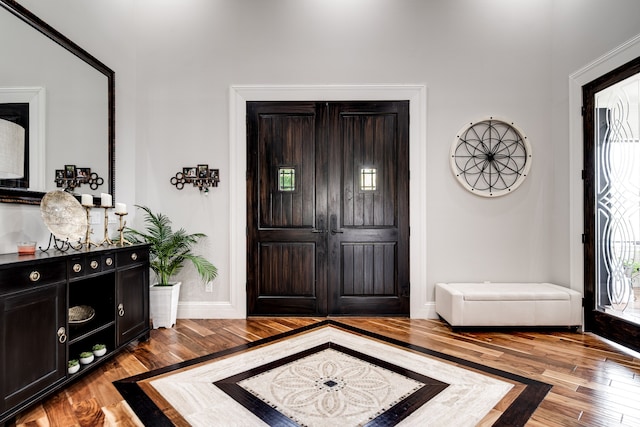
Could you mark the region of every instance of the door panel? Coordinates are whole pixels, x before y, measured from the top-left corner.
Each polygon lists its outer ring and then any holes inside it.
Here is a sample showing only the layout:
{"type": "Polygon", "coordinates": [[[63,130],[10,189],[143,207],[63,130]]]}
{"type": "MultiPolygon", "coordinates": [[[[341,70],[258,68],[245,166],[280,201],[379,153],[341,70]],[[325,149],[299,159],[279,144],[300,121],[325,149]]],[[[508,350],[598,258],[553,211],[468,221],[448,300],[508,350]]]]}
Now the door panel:
{"type": "Polygon", "coordinates": [[[329,104],[329,141],[329,172],[328,176],[330,227],[328,236],[329,254],[329,314],[344,315],[407,315],[409,311],[408,220],[408,102],[362,103],[353,102],[329,104]]]}
{"type": "Polygon", "coordinates": [[[397,188],[395,184],[395,172],[397,161],[397,152],[395,136],[396,119],[393,114],[378,115],[341,113],[339,117],[341,134],[335,136],[341,140],[342,152],[339,157],[342,167],[342,183],[341,194],[343,218],[343,227],[396,227],[396,216],[397,188]],[[367,190],[360,189],[360,176],[363,168],[365,176],[369,175],[372,181],[367,190]]]}
{"type": "Polygon", "coordinates": [[[315,243],[297,243],[267,242],[260,244],[260,273],[259,282],[260,286],[259,295],[281,296],[285,297],[294,295],[311,299],[315,293],[315,243]]]}
{"type": "Polygon", "coordinates": [[[120,346],[130,341],[149,329],[149,269],[148,265],[144,264],[137,267],[130,268],[125,270],[119,270],[116,275],[118,318],[116,323],[117,325],[117,338],[116,345],[120,346]]]}
{"type": "Polygon", "coordinates": [[[326,280],[324,272],[326,242],[322,232],[327,202],[322,200],[324,190],[315,184],[326,180],[324,148],[319,142],[318,123],[324,119],[316,113],[315,103],[264,102],[247,104],[248,151],[247,168],[248,225],[247,296],[249,315],[315,315],[326,310],[326,280]]]}
{"type": "Polygon", "coordinates": [[[408,243],[408,102],[357,103],[287,102],[248,102],[247,106],[248,164],[247,184],[248,198],[248,315],[363,315],[408,315],[409,300],[408,243]]]}
{"type": "Polygon", "coordinates": [[[312,228],[314,223],[315,159],[314,152],[315,116],[304,114],[260,114],[259,119],[259,144],[258,148],[260,187],[259,185],[260,228],[270,227],[275,228],[301,227],[312,228]],[[284,189],[280,188],[282,179],[287,179],[288,186],[284,189]]]}
{"type": "Polygon", "coordinates": [[[395,285],[396,243],[381,243],[367,244],[343,243],[341,260],[342,270],[342,296],[350,297],[357,296],[395,296],[396,292],[395,285]]]}
{"type": "Polygon", "coordinates": [[[38,287],[6,298],[0,305],[0,342],[3,353],[0,357],[0,412],[23,402],[31,397],[63,380],[66,374],[67,347],[66,340],[59,340],[59,328],[66,328],[66,287],[65,282],[38,287]]]}

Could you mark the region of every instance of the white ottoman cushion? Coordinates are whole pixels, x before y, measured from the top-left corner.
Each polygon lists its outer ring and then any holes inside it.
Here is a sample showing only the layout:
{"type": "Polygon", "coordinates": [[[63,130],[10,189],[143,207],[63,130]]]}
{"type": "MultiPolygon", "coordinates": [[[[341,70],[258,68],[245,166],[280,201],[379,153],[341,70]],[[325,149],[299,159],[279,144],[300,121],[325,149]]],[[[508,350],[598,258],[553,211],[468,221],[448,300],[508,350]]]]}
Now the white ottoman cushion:
{"type": "Polygon", "coordinates": [[[548,283],[488,283],[436,283],[436,312],[452,326],[579,326],[582,321],[582,294],[568,288],[548,283]]]}

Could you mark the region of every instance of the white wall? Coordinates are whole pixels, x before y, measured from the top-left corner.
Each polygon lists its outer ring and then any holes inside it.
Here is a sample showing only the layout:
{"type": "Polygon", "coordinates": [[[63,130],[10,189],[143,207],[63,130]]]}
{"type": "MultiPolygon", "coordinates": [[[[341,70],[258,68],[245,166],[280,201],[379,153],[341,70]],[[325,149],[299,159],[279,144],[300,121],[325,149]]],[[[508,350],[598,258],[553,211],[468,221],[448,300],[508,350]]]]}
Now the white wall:
{"type": "MultiPolygon", "coordinates": [[[[433,299],[433,283],[440,281],[490,280],[551,281],[570,286],[569,194],[569,164],[568,75],[639,33],[640,2],[633,0],[443,0],[439,1],[385,0],[138,0],[50,1],[24,0],[20,2],[116,71],[117,200],[142,204],[170,215],[176,225],[210,235],[202,250],[221,270],[212,293],[205,293],[189,269],[184,271],[183,301],[204,304],[216,317],[214,302],[228,301],[231,287],[244,287],[244,283],[229,283],[229,89],[230,85],[426,84],[427,90],[426,187],[426,281],[426,302],[433,299]],[[448,150],[456,132],[464,123],[489,115],[507,116],[526,132],[534,149],[533,167],[530,176],[515,193],[496,199],[483,199],[467,193],[454,179],[449,169],[448,150]],[[205,197],[190,187],[178,192],[168,179],[183,166],[206,163],[221,170],[221,185],[205,197]]],[[[37,207],[1,205],[0,250],[11,251],[17,234],[37,223],[37,207]],[[26,213],[29,224],[20,219],[26,213]]]]}

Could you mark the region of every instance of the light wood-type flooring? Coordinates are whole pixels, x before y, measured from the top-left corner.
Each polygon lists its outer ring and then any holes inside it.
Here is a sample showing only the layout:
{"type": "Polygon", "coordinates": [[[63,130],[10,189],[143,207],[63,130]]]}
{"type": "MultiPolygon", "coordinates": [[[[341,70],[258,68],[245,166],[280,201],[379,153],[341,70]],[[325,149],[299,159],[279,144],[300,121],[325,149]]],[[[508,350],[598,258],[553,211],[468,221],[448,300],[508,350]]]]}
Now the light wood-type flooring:
{"type": "MultiPolygon", "coordinates": [[[[552,389],[530,419],[528,426],[640,426],[640,354],[622,351],[594,335],[568,331],[470,331],[454,332],[442,321],[389,318],[338,318],[334,320],[393,338],[551,384],[552,389]]],[[[139,344],[134,343],[91,373],[18,416],[15,424],[19,426],[128,426],[140,424],[111,383],[116,380],[271,336],[319,321],[312,318],[253,318],[245,320],[194,320],[180,319],[174,328],[153,330],[149,341],[139,344]]]]}

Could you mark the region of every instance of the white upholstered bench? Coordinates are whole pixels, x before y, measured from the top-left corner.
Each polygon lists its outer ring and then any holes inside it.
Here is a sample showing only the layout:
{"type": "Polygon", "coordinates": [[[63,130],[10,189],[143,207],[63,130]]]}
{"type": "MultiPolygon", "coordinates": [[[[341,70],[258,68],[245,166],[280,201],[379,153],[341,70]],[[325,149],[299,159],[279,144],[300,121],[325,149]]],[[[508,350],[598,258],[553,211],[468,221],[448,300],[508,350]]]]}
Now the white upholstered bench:
{"type": "Polygon", "coordinates": [[[548,283],[505,283],[479,282],[477,283],[436,283],[435,294],[436,312],[453,327],[524,326],[559,326],[574,327],[582,324],[582,294],[568,288],[548,283]]]}

